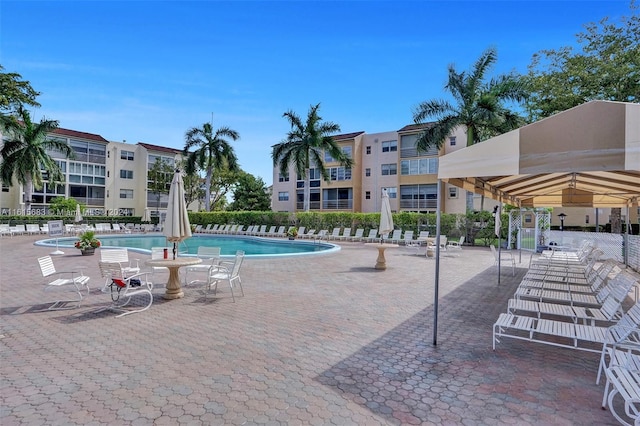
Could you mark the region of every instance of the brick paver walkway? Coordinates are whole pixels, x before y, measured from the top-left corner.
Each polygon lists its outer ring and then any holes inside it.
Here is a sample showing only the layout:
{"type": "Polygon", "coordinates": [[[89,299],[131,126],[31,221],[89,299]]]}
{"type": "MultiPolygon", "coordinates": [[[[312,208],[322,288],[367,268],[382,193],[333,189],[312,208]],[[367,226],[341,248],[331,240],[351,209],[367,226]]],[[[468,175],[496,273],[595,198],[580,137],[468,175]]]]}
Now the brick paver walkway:
{"type": "Polygon", "coordinates": [[[97,266],[99,255],[82,257],[76,249],[64,248],[65,255],[53,258],[58,271],[83,266],[91,277],[92,292],[80,308],[66,311],[40,312],[55,295],[44,291],[36,258],[54,250],[33,245],[34,237],[0,238],[0,424],[121,425],[177,424],[238,425],[242,424],[379,425],[415,424],[518,425],[616,425],[610,413],[599,408],[604,386],[594,384],[599,355],[506,339],[492,351],[491,328],[525,270],[519,267],[515,278],[505,271],[500,287],[489,249],[465,247],[459,257],[442,257],[437,346],[433,346],[434,261],[403,248],[387,250],[388,270],[373,270],[377,251],[360,243],[344,243],[339,253],[305,258],[246,260],[241,273],[246,296],[232,303],[229,291],[222,286],[218,297],[205,300],[197,288],[186,288],[186,298],[170,301],[162,300],[163,288],[154,288],[155,302],[148,311],[116,319],[112,312],[93,312],[108,302],[109,296],[97,291],[102,282],[97,266]]]}

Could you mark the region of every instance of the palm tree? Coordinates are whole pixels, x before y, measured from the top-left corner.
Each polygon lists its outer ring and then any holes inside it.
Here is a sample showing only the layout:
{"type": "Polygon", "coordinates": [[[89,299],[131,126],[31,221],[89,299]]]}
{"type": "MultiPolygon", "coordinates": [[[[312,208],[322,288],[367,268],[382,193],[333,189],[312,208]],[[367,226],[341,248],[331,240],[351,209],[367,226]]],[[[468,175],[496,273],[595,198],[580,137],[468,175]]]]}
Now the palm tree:
{"type": "Polygon", "coordinates": [[[282,115],[290,122],[291,129],[288,133],[286,139],[273,147],[272,156],[274,166],[278,166],[282,173],[288,170],[292,164],[297,175],[305,177],[304,190],[304,211],[309,211],[310,195],[310,169],[312,164],[317,168],[325,181],[330,181],[330,177],[323,161],[323,152],[328,152],[334,160],[344,167],[353,167],[354,161],[343,152],[341,148],[330,135],[340,131],[340,126],[332,122],[324,122],[317,112],[321,104],[311,105],[307,117],[306,123],[302,122],[301,118],[290,109],[282,115]]]}
{"type": "Polygon", "coordinates": [[[197,168],[205,170],[206,174],[205,181],[205,210],[210,212],[211,182],[214,171],[218,170],[227,169],[230,171],[239,171],[240,169],[234,149],[226,138],[229,138],[234,141],[238,140],[240,137],[238,132],[227,127],[222,127],[213,132],[212,124],[206,123],[200,128],[193,128],[187,131],[185,137],[186,141],[183,153],[186,157],[186,173],[191,174],[195,173],[197,168]],[[195,151],[189,152],[190,148],[198,147],[195,151]]]}
{"type": "Polygon", "coordinates": [[[414,114],[414,122],[419,124],[430,118],[437,119],[418,136],[417,149],[422,152],[433,146],[439,148],[457,126],[465,126],[467,134],[467,146],[519,127],[525,124],[525,119],[503,105],[505,101],[524,102],[529,94],[525,80],[514,74],[502,75],[492,79],[488,83],[484,82],[486,73],[497,60],[497,51],[491,47],[480,56],[469,73],[463,72],[458,73],[451,64],[448,70],[448,82],[445,86],[457,103],[455,105],[445,100],[434,99],[420,103],[414,114]]]}
{"type": "Polygon", "coordinates": [[[30,211],[33,188],[41,188],[44,180],[43,169],[47,172],[49,182],[54,183],[64,181],[64,176],[60,168],[53,158],[46,152],[52,150],[61,152],[67,158],[73,158],[73,151],[66,142],[56,139],[48,139],[47,134],[58,128],[59,124],[57,120],[47,120],[43,118],[38,124],[33,123],[29,112],[20,106],[16,111],[17,119],[13,116],[0,116],[0,125],[6,132],[8,139],[5,140],[0,153],[2,160],[0,164],[0,178],[5,186],[11,186],[14,177],[24,188],[24,196],[25,210],[30,211]]]}

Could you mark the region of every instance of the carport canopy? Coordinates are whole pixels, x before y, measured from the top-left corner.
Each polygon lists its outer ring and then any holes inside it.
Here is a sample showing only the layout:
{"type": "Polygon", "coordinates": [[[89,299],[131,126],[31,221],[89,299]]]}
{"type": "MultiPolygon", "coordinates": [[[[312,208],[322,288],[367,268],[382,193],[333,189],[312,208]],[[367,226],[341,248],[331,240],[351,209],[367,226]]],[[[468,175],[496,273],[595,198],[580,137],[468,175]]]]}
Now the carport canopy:
{"type": "Polygon", "coordinates": [[[506,203],[522,207],[630,207],[637,204],[640,197],[640,104],[605,101],[591,101],[542,120],[474,145],[440,157],[438,178],[445,182],[475,193],[506,203]]]}

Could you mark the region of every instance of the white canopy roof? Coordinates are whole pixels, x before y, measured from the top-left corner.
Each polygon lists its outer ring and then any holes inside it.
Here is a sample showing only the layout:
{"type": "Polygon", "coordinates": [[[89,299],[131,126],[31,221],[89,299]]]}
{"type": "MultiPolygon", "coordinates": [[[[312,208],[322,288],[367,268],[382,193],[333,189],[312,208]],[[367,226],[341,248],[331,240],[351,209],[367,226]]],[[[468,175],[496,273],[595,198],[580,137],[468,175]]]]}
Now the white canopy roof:
{"type": "Polygon", "coordinates": [[[441,157],[439,163],[438,178],[461,188],[507,203],[524,207],[622,207],[637,204],[640,196],[640,104],[604,101],[591,101],[537,122],[441,157]]]}

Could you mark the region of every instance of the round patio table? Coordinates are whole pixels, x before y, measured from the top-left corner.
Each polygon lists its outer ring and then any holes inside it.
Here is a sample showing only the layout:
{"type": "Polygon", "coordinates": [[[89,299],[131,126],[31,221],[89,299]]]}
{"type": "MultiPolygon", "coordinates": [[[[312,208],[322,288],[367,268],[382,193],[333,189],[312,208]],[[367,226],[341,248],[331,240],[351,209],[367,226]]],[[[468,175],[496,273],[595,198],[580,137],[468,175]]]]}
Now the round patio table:
{"type": "Polygon", "coordinates": [[[145,261],[147,265],[155,267],[166,267],[169,271],[169,278],[166,287],[166,291],[163,297],[165,299],[176,299],[184,297],[184,293],[182,290],[179,275],[179,269],[184,266],[188,266],[198,264],[202,262],[202,259],[195,257],[178,257],[175,259],[153,259],[145,261]]]}
{"type": "Polygon", "coordinates": [[[385,250],[389,248],[398,248],[400,245],[387,243],[388,244],[374,243],[365,243],[365,246],[377,248],[378,250],[378,255],[375,267],[375,269],[384,270],[387,268],[386,265],[385,250]]]}

